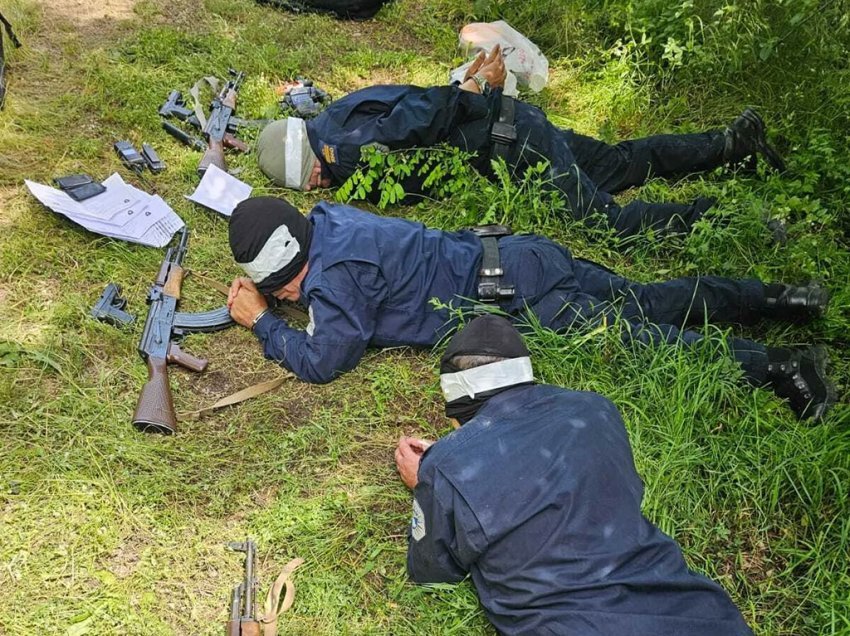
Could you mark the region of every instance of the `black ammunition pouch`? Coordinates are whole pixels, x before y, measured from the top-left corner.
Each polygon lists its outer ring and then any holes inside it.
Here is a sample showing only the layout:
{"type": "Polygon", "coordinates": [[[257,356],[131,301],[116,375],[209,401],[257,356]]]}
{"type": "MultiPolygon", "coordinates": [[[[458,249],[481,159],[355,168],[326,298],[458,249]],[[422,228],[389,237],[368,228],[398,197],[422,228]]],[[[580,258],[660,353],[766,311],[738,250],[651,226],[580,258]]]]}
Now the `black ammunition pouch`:
{"type": "Polygon", "coordinates": [[[498,119],[493,125],[491,132],[491,161],[502,157],[506,162],[509,158],[510,152],[517,137],[515,122],[515,99],[501,94],[501,105],[498,119]]]}
{"type": "Polygon", "coordinates": [[[478,287],[478,301],[485,303],[495,303],[512,298],[515,294],[515,288],[511,285],[502,285],[502,277],[504,273],[501,264],[498,243],[499,238],[513,234],[508,226],[498,225],[485,225],[471,228],[471,231],[481,239],[483,251],[481,268],[479,272],[478,287]]]}

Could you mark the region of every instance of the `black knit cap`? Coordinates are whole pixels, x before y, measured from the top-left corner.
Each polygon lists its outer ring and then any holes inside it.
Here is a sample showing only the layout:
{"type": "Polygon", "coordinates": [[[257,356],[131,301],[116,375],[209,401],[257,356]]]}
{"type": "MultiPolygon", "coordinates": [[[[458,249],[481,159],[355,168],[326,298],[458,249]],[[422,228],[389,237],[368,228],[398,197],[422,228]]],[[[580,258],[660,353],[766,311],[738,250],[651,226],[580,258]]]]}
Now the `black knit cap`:
{"type": "Polygon", "coordinates": [[[440,373],[453,373],[459,371],[450,361],[456,356],[463,355],[474,355],[497,356],[505,358],[529,357],[530,353],[517,329],[505,318],[492,314],[485,314],[474,319],[452,337],[441,359],[440,373]]]}
{"type": "Polygon", "coordinates": [[[260,282],[255,281],[260,292],[269,294],[279,289],[294,279],[307,262],[313,227],[312,223],[301,214],[299,210],[283,199],[265,196],[246,199],[235,207],[229,222],[229,242],[234,259],[240,264],[251,263],[256,258],[272,235],[279,227],[286,225],[294,239],[298,241],[300,251],[288,262],[283,264],[279,270],[268,275],[260,282]]]}

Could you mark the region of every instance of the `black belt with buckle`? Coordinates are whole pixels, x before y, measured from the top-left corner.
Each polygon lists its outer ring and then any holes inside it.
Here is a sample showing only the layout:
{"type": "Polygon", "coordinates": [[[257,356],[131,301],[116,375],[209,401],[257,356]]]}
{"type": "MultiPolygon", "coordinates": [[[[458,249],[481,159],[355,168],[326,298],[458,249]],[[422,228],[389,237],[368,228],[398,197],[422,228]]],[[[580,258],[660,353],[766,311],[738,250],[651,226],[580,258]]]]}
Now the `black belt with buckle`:
{"type": "Polygon", "coordinates": [[[508,160],[510,151],[517,138],[515,122],[515,102],[513,98],[503,95],[502,94],[499,118],[493,125],[491,132],[491,160],[500,157],[506,161],[508,160]]]}
{"type": "Polygon", "coordinates": [[[515,294],[515,289],[513,285],[502,286],[502,277],[504,272],[501,266],[498,243],[498,239],[512,234],[512,230],[508,226],[498,225],[485,225],[471,228],[471,231],[481,239],[483,251],[481,268],[479,272],[478,289],[478,301],[485,303],[494,303],[504,300],[510,300],[515,294]]]}

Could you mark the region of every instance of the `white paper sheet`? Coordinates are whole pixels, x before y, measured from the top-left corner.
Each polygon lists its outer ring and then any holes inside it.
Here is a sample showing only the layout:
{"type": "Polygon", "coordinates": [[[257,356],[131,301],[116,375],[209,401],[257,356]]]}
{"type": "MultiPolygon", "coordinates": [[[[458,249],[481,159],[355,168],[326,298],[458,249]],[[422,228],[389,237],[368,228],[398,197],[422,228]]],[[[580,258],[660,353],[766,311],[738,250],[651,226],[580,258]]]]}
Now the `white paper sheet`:
{"type": "Polygon", "coordinates": [[[116,173],[103,182],[107,191],[81,202],[77,202],[60,190],[27,180],[25,182],[29,190],[39,201],[52,210],[79,224],[90,231],[114,238],[156,247],[163,247],[169,243],[174,233],[185,225],[183,221],[161,197],[149,195],[127,183],[116,173]]]}
{"type": "Polygon", "coordinates": [[[234,209],[238,204],[249,197],[252,191],[252,187],[213,165],[210,165],[204,175],[196,189],[191,195],[187,195],[186,198],[198,204],[213,210],[227,217],[231,216],[234,209]]]}

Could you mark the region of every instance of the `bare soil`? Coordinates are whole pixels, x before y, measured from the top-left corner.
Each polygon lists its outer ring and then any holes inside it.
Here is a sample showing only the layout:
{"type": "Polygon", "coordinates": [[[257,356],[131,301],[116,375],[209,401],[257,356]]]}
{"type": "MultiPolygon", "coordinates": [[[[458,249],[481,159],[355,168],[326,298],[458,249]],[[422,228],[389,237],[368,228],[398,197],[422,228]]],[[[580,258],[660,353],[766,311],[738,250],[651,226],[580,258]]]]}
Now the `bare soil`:
{"type": "Polygon", "coordinates": [[[102,20],[122,20],[131,19],[134,15],[134,10],[137,0],[46,0],[42,5],[49,14],[60,16],[75,25],[82,27],[89,26],[94,22],[102,20]]]}

